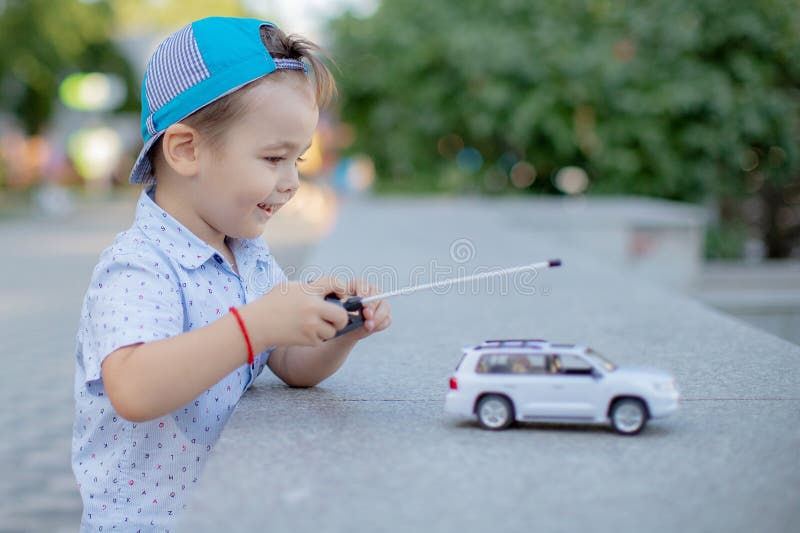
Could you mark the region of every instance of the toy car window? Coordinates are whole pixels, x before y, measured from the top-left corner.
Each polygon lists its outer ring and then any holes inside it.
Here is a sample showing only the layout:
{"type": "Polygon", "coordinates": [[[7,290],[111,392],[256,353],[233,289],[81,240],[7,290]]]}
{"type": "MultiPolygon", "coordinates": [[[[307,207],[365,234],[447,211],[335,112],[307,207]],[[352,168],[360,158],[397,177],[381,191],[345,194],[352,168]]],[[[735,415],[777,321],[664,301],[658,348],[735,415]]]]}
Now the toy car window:
{"type": "Polygon", "coordinates": [[[492,353],[482,354],[476,368],[476,373],[485,374],[497,374],[510,373],[510,363],[508,354],[492,353]]]}
{"type": "Polygon", "coordinates": [[[481,356],[476,368],[476,373],[483,374],[543,374],[546,370],[544,355],[538,354],[506,353],[488,353],[481,356]]]}
{"type": "Polygon", "coordinates": [[[617,366],[602,355],[596,351],[592,349],[587,349],[587,355],[591,356],[595,360],[607,370],[612,371],[616,370],[617,366]]]}
{"type": "Polygon", "coordinates": [[[517,354],[512,364],[512,373],[533,374],[546,374],[546,358],[544,354],[517,354]]]}
{"type": "Polygon", "coordinates": [[[558,371],[563,374],[584,375],[591,374],[593,368],[591,364],[583,358],[573,354],[562,354],[554,357],[558,362],[558,371]]]}

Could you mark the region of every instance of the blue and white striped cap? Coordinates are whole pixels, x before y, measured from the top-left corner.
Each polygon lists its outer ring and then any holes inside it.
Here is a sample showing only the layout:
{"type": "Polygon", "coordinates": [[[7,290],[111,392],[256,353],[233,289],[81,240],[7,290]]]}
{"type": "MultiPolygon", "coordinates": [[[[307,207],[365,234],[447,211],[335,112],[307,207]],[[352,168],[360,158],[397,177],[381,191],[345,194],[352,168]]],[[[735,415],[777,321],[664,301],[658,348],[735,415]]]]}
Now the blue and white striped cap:
{"type": "Polygon", "coordinates": [[[130,183],[149,183],[155,180],[147,153],[169,126],[241,87],[278,69],[284,69],[308,71],[304,63],[297,59],[275,59],[270,55],[261,39],[261,27],[275,25],[262,20],[242,18],[212,17],[195,21],[166,38],[156,49],[147,65],[142,86],[141,128],[144,144],[130,175],[130,183]]]}

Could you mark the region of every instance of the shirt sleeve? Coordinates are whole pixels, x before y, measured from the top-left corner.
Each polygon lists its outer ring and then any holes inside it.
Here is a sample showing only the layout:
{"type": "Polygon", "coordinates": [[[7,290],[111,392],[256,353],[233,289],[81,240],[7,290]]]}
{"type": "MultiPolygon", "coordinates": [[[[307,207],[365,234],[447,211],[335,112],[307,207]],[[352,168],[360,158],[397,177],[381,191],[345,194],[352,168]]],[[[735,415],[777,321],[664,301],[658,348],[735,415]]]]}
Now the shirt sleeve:
{"type": "Polygon", "coordinates": [[[95,269],[85,299],[80,331],[81,357],[87,383],[101,379],[101,363],[108,355],[121,347],[170,337],[183,332],[184,312],[179,284],[174,273],[160,263],[135,254],[124,254],[101,260],[95,269]]]}

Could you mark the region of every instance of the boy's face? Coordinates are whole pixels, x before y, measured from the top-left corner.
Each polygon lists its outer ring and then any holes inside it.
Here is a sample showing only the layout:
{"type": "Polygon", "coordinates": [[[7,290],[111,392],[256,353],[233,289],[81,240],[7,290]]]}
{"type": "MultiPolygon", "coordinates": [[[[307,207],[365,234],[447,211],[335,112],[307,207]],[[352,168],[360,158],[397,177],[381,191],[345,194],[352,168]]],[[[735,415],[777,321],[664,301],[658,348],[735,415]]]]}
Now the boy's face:
{"type": "Polygon", "coordinates": [[[239,120],[233,122],[216,149],[201,144],[198,154],[199,172],[194,190],[194,207],[198,215],[215,230],[227,236],[239,238],[256,238],[263,233],[265,225],[278,209],[293,197],[299,186],[297,160],[309,147],[319,116],[312,87],[308,80],[298,75],[284,75],[262,81],[242,95],[245,111],[239,120]]]}

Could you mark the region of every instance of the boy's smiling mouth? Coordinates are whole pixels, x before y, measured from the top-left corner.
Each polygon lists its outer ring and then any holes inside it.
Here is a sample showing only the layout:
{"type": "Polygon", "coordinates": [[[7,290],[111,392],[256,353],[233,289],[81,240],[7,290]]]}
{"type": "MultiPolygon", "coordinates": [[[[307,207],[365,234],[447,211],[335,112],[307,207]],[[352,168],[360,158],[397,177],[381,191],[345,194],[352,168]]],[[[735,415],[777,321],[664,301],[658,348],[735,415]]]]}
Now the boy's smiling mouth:
{"type": "Polygon", "coordinates": [[[270,215],[278,211],[283,204],[276,204],[260,203],[256,205],[261,209],[261,210],[270,215]]]}

